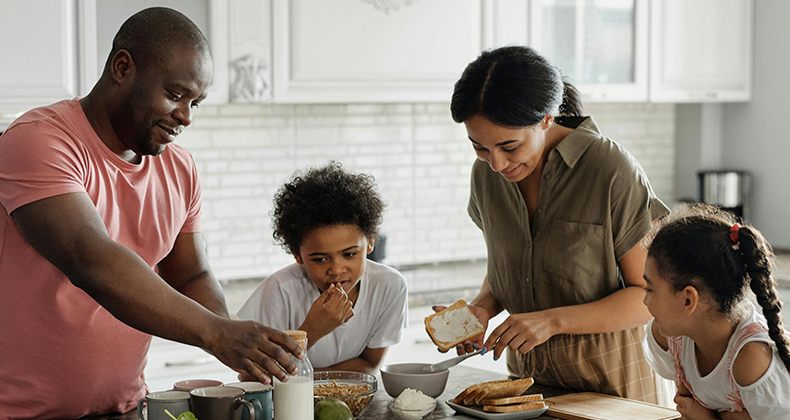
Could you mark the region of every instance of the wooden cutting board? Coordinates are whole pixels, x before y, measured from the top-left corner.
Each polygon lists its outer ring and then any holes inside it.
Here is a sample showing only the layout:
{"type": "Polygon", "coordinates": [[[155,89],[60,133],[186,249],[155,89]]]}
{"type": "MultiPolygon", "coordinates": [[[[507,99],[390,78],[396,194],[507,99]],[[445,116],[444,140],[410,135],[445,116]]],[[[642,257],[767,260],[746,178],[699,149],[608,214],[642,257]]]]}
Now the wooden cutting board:
{"type": "Polygon", "coordinates": [[[547,415],[568,420],[602,420],[625,419],[656,420],[680,419],[680,412],[653,404],[602,394],[587,392],[559,396],[545,399],[548,406],[547,415]]]}

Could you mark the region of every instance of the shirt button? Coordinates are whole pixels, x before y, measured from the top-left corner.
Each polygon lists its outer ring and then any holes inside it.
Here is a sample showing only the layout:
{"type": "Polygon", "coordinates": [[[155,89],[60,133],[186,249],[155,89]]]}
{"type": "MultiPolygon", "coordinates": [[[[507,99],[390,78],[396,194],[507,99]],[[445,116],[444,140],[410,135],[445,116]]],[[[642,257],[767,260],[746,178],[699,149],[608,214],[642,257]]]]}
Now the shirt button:
{"type": "Polygon", "coordinates": [[[543,177],[547,180],[549,180],[551,177],[551,175],[548,175],[548,174],[543,177]]]}
{"type": "Polygon", "coordinates": [[[530,282],[530,278],[528,277],[524,280],[528,283],[530,282]]]}
{"type": "Polygon", "coordinates": [[[541,209],[537,209],[537,214],[542,214],[542,210],[541,209]]]}

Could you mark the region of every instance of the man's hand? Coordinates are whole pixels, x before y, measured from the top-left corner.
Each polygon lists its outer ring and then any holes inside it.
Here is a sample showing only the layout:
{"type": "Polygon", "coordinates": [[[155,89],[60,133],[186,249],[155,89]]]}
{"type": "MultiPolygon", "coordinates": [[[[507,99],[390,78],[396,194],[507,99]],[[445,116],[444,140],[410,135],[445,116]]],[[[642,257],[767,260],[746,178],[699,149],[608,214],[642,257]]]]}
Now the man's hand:
{"type": "MultiPolygon", "coordinates": [[[[485,332],[487,329],[490,316],[487,310],[473,305],[466,305],[470,310],[478,319],[484,328],[484,332],[477,336],[469,340],[464,341],[464,343],[460,344],[456,347],[457,354],[460,355],[473,352],[484,347],[484,342],[485,332]]],[[[447,306],[433,306],[432,309],[437,312],[444,310],[447,306]]]]}
{"type": "Polygon", "coordinates": [[[333,331],[354,316],[353,304],[344,289],[340,287],[336,287],[333,283],[313,304],[307,314],[305,320],[300,328],[308,333],[308,346],[310,347],[320,339],[333,331]]]}
{"type": "Polygon", "coordinates": [[[235,321],[218,317],[215,329],[218,333],[213,342],[209,344],[207,350],[223,363],[241,374],[246,378],[251,377],[260,382],[265,383],[271,383],[270,376],[274,376],[284,382],[288,380],[288,375],[297,374],[297,368],[290,355],[300,358],[304,357],[303,353],[296,343],[286,334],[253,321],[235,321]]]}

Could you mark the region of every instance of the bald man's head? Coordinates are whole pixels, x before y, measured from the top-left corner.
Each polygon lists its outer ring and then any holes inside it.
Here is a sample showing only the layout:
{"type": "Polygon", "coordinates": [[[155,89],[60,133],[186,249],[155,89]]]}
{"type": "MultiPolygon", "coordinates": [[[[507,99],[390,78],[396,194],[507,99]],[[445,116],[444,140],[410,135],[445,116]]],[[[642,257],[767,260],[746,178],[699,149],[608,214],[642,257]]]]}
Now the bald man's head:
{"type": "Polygon", "coordinates": [[[200,30],[188,17],[173,9],[162,7],[152,7],[138,12],[125,21],[114,38],[111,52],[106,63],[104,71],[108,72],[114,56],[121,50],[128,51],[135,63],[141,71],[145,71],[151,63],[161,63],[165,57],[169,56],[174,48],[183,47],[205,52],[208,56],[208,42],[200,30]]]}

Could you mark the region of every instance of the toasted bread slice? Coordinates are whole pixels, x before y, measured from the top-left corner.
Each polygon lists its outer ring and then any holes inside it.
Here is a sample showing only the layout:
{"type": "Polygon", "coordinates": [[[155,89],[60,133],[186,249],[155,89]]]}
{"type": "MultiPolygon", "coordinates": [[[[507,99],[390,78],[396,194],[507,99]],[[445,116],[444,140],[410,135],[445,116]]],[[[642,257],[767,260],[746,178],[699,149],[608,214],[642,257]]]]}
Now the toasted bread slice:
{"type": "Polygon", "coordinates": [[[528,402],[520,404],[504,405],[484,405],[483,410],[487,412],[495,412],[504,413],[524,411],[528,410],[541,409],[547,407],[543,401],[539,401],[537,402],[528,402]]]}
{"type": "Polygon", "coordinates": [[[534,382],[533,378],[525,378],[523,379],[513,380],[506,383],[496,384],[489,384],[481,388],[483,391],[475,395],[474,402],[477,405],[481,405],[482,400],[487,399],[493,399],[513,397],[519,396],[525,392],[534,382]]]}
{"type": "Polygon", "coordinates": [[[483,399],[480,404],[485,406],[486,405],[492,406],[497,405],[506,405],[522,403],[529,402],[534,402],[543,400],[543,394],[530,394],[528,395],[523,395],[514,397],[510,397],[491,399],[483,399]]]}
{"type": "Polygon", "coordinates": [[[447,351],[469,339],[473,338],[484,333],[485,328],[471,311],[464,300],[460,300],[441,311],[427,316],[424,321],[426,330],[433,341],[441,351],[447,351]]]}
{"type": "Polygon", "coordinates": [[[481,386],[486,384],[505,383],[510,381],[508,380],[500,380],[494,381],[474,384],[468,387],[454,398],[453,401],[456,404],[468,405],[474,403],[474,396],[479,392],[481,386]],[[468,396],[470,399],[468,404],[464,403],[468,396]]]}

